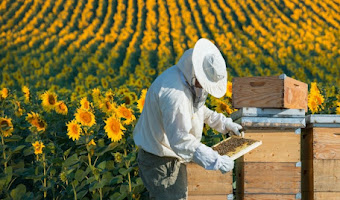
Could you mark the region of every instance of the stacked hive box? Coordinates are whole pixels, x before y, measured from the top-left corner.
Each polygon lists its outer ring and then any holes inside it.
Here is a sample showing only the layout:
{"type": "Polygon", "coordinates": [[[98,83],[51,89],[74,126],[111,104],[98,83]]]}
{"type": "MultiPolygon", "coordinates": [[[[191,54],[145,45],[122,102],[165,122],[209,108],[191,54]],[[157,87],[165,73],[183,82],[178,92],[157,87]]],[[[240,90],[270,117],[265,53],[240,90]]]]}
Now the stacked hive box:
{"type": "Polygon", "coordinates": [[[307,128],[303,130],[302,139],[302,198],[308,200],[324,200],[329,199],[336,200],[340,200],[340,115],[310,115],[306,117],[307,128]]]}
{"type": "Polygon", "coordinates": [[[233,184],[232,172],[230,172],[223,174],[219,171],[206,170],[202,167],[194,163],[187,163],[188,189],[188,199],[191,200],[233,200],[233,195],[232,182],[233,184]]]}
{"type": "Polygon", "coordinates": [[[305,126],[305,113],[303,109],[271,109],[249,108],[242,108],[232,115],[233,120],[242,125],[245,129],[245,136],[249,138],[262,141],[262,145],[240,158],[236,162],[236,195],[237,199],[293,199],[297,199],[301,198],[301,173],[300,144],[301,128],[305,126]]]}

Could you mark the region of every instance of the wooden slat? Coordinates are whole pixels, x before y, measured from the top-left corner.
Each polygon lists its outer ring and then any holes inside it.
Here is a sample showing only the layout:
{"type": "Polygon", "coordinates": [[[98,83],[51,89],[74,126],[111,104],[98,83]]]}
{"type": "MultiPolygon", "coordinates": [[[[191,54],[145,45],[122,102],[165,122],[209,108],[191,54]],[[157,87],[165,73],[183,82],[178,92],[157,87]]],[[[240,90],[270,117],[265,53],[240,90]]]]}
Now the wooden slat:
{"type": "Polygon", "coordinates": [[[246,107],[251,107],[272,108],[283,108],[283,80],[281,80],[276,76],[271,76],[269,77],[234,77],[233,82],[233,107],[237,108],[246,107]]]}
{"type": "Polygon", "coordinates": [[[229,172],[225,174],[222,174],[219,170],[215,171],[210,170],[206,170],[202,167],[194,163],[188,163],[187,166],[188,188],[188,194],[191,195],[225,195],[232,194],[232,172],[229,172]]]}
{"type": "Polygon", "coordinates": [[[245,137],[252,139],[258,140],[262,141],[262,145],[248,153],[244,157],[244,161],[247,162],[300,162],[300,135],[295,133],[294,131],[276,131],[276,132],[268,130],[257,131],[253,130],[250,130],[245,132],[245,137]]]}
{"type": "Polygon", "coordinates": [[[188,200],[227,200],[227,197],[229,196],[225,195],[189,195],[188,198],[188,200]]]}
{"type": "Polygon", "coordinates": [[[314,200],[340,200],[340,192],[315,192],[314,196],[314,200]]]}
{"type": "Polygon", "coordinates": [[[293,200],[297,199],[295,197],[297,196],[293,195],[284,195],[268,194],[245,194],[244,199],[245,200],[293,200]]]}
{"type": "Polygon", "coordinates": [[[296,167],[296,163],[282,163],[275,162],[269,163],[265,163],[255,162],[257,163],[249,162],[244,162],[244,194],[250,193],[269,194],[277,193],[278,194],[296,194],[301,192],[300,186],[301,184],[301,167],[296,167]]]}
{"type": "Polygon", "coordinates": [[[301,150],[302,170],[302,177],[301,184],[303,195],[303,199],[308,200],[308,199],[312,199],[312,192],[314,187],[313,182],[313,134],[313,130],[311,129],[304,129],[302,132],[301,150]]]}
{"type": "Polygon", "coordinates": [[[340,159],[340,128],[313,128],[313,146],[314,158],[317,159],[340,159]]]}
{"type": "Polygon", "coordinates": [[[314,191],[317,192],[340,192],[340,160],[315,160],[313,161],[314,191]]]}
{"type": "Polygon", "coordinates": [[[304,109],[307,113],[307,105],[308,89],[308,85],[305,83],[296,80],[289,77],[284,78],[284,107],[287,108],[297,109],[300,108],[304,109]]]}

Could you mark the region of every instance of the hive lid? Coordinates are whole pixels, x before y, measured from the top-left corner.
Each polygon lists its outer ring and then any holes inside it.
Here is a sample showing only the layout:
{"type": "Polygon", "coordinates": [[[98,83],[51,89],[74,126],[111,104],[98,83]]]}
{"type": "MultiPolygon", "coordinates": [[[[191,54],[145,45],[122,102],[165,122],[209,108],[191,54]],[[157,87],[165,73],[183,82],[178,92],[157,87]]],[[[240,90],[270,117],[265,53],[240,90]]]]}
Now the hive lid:
{"type": "Polygon", "coordinates": [[[275,108],[277,109],[271,108],[264,108],[248,107],[244,107],[231,114],[231,119],[236,120],[242,117],[263,117],[282,118],[303,118],[305,117],[305,113],[304,109],[283,109],[275,108]]]}
{"type": "Polygon", "coordinates": [[[233,160],[235,160],[240,157],[247,153],[256,148],[262,144],[262,141],[255,140],[251,139],[248,139],[237,136],[232,136],[214,145],[212,148],[217,151],[221,155],[227,155],[233,160]]]}
{"type": "Polygon", "coordinates": [[[306,121],[307,125],[314,127],[340,127],[340,115],[330,114],[312,114],[314,115],[310,115],[306,116],[306,121]]]}

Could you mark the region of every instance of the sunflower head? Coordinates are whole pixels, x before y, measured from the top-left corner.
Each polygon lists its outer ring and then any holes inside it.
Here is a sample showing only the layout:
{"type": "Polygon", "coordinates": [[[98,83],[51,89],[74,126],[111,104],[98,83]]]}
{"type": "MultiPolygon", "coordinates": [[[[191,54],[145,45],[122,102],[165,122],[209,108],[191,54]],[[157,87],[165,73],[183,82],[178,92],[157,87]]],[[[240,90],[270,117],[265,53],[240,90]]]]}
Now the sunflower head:
{"type": "Polygon", "coordinates": [[[38,113],[31,112],[30,114],[29,112],[26,118],[26,119],[31,125],[37,129],[37,131],[45,131],[47,126],[46,122],[43,119],[38,113]]]}
{"type": "Polygon", "coordinates": [[[13,125],[10,118],[0,118],[0,131],[4,137],[8,137],[12,135],[13,129],[13,125]]]}
{"type": "Polygon", "coordinates": [[[0,96],[2,99],[6,99],[8,97],[9,91],[7,88],[3,88],[0,92],[0,96]]]}
{"type": "Polygon", "coordinates": [[[68,107],[66,105],[63,101],[58,101],[56,104],[55,111],[56,109],[56,112],[63,115],[67,115],[68,111],[68,107]]]}
{"type": "Polygon", "coordinates": [[[143,89],[139,100],[137,102],[137,107],[140,111],[141,114],[142,111],[144,106],[146,94],[147,93],[147,89],[143,89]]]}
{"type": "Polygon", "coordinates": [[[22,88],[22,92],[24,93],[25,98],[25,102],[28,102],[30,99],[30,91],[28,87],[27,86],[23,86],[22,88]]]}
{"type": "Polygon", "coordinates": [[[82,130],[80,125],[74,120],[67,123],[67,132],[68,130],[67,134],[69,137],[69,139],[75,140],[79,140],[82,130]]]}
{"type": "Polygon", "coordinates": [[[105,120],[105,124],[106,124],[104,128],[106,133],[107,133],[108,138],[115,142],[121,140],[124,133],[123,134],[123,130],[126,130],[121,123],[119,119],[114,116],[112,116],[105,120]]]}
{"type": "Polygon", "coordinates": [[[37,155],[42,154],[42,149],[46,146],[42,143],[44,142],[37,141],[34,143],[32,143],[32,145],[34,148],[34,153],[37,155]]]}
{"type": "Polygon", "coordinates": [[[43,108],[47,111],[49,111],[55,108],[57,101],[57,95],[54,93],[47,91],[41,95],[42,103],[43,108]]]}
{"type": "Polygon", "coordinates": [[[90,103],[87,99],[87,97],[83,97],[85,98],[82,98],[80,102],[81,106],[81,109],[88,110],[90,109],[90,103]]]}
{"type": "Polygon", "coordinates": [[[232,82],[228,81],[227,83],[227,87],[226,96],[230,98],[232,97],[232,82]]]}
{"type": "Polygon", "coordinates": [[[118,117],[123,118],[125,119],[124,123],[127,125],[132,124],[130,123],[136,119],[132,112],[132,110],[126,107],[125,104],[123,104],[118,107],[116,112],[118,117]]]}
{"type": "Polygon", "coordinates": [[[99,106],[102,111],[106,113],[110,113],[114,112],[116,108],[116,104],[114,103],[110,103],[112,102],[107,99],[106,99],[102,101],[99,106]]]}
{"type": "Polygon", "coordinates": [[[80,123],[81,125],[91,127],[96,123],[94,114],[90,111],[86,110],[79,108],[81,109],[77,109],[77,113],[75,115],[76,121],[80,123]]]}

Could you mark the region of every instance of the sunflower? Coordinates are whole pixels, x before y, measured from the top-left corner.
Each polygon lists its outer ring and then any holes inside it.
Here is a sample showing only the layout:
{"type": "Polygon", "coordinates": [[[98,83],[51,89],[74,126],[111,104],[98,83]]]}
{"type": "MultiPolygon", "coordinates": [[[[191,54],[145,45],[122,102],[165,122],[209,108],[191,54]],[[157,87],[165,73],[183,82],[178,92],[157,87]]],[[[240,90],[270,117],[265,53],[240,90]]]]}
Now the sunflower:
{"type": "Polygon", "coordinates": [[[106,92],[105,95],[105,96],[108,100],[113,101],[114,100],[114,96],[115,96],[113,92],[110,90],[106,92]]]}
{"type": "Polygon", "coordinates": [[[340,114],[340,102],[337,102],[336,114],[340,114]]]}
{"type": "Polygon", "coordinates": [[[20,117],[21,115],[22,117],[23,112],[23,108],[22,110],[21,105],[19,101],[15,101],[15,102],[17,109],[15,112],[16,116],[20,117]]]}
{"type": "Polygon", "coordinates": [[[94,139],[92,139],[88,144],[88,146],[92,146],[90,145],[95,146],[96,146],[96,142],[95,144],[94,139]]]}
{"type": "Polygon", "coordinates": [[[143,89],[139,100],[137,102],[137,107],[140,111],[141,114],[142,111],[144,106],[146,94],[147,93],[147,89],[143,89]]]}
{"type": "Polygon", "coordinates": [[[215,99],[216,105],[216,111],[222,113],[220,112],[225,112],[229,114],[233,113],[235,111],[228,105],[229,104],[225,102],[218,99],[215,99]]]}
{"type": "Polygon", "coordinates": [[[49,111],[55,108],[57,101],[57,95],[54,93],[47,91],[41,95],[42,103],[43,108],[47,111],[49,111]]]}
{"type": "Polygon", "coordinates": [[[36,155],[41,154],[42,154],[42,150],[45,146],[43,143],[43,142],[36,141],[35,143],[32,143],[32,145],[34,148],[34,152],[36,155]]]}
{"type": "Polygon", "coordinates": [[[80,123],[84,126],[86,126],[90,127],[94,125],[96,123],[94,114],[90,111],[89,111],[82,109],[77,109],[77,113],[75,115],[76,121],[80,123]]]}
{"type": "Polygon", "coordinates": [[[4,99],[5,99],[9,96],[8,95],[9,92],[7,88],[3,88],[0,93],[1,94],[0,97],[4,99]]]}
{"type": "Polygon", "coordinates": [[[230,98],[232,97],[232,82],[228,81],[227,83],[227,87],[226,96],[230,98]]]}
{"type": "Polygon", "coordinates": [[[106,133],[107,133],[108,138],[115,142],[120,140],[122,139],[123,131],[124,130],[126,130],[121,123],[119,119],[114,116],[112,116],[105,120],[105,124],[106,124],[104,128],[106,133]]]}
{"type": "Polygon", "coordinates": [[[68,130],[67,134],[69,137],[69,139],[75,140],[79,140],[81,133],[81,128],[79,124],[74,120],[67,123],[67,132],[68,130]]]}
{"type": "Polygon", "coordinates": [[[322,104],[324,103],[324,98],[317,86],[317,84],[316,82],[312,82],[311,85],[310,93],[308,95],[308,108],[311,110],[312,114],[313,114],[322,110],[323,108],[322,104]]]}
{"type": "Polygon", "coordinates": [[[29,112],[26,118],[27,121],[33,126],[37,128],[37,131],[45,131],[47,126],[47,124],[46,123],[38,113],[31,112],[31,115],[29,112]]]}
{"type": "Polygon", "coordinates": [[[87,99],[87,97],[83,97],[85,98],[82,98],[80,102],[81,106],[81,109],[88,110],[90,109],[90,103],[87,99]]]}
{"type": "Polygon", "coordinates": [[[56,112],[63,115],[67,115],[68,111],[68,107],[66,105],[63,101],[58,101],[56,104],[55,111],[56,109],[56,112]]]}
{"type": "Polygon", "coordinates": [[[107,98],[106,100],[102,101],[99,106],[99,107],[102,111],[106,113],[110,113],[115,111],[116,105],[115,103],[111,103],[107,98]]]}
{"type": "Polygon", "coordinates": [[[13,125],[10,118],[0,118],[0,130],[4,137],[8,137],[12,135],[13,129],[13,125]]]}
{"type": "Polygon", "coordinates": [[[132,123],[131,122],[135,120],[136,119],[134,115],[133,114],[131,109],[126,108],[125,104],[120,105],[117,109],[117,116],[121,118],[125,118],[124,124],[128,125],[132,123]]]}
{"type": "Polygon", "coordinates": [[[30,98],[30,91],[28,87],[27,86],[23,86],[22,88],[22,92],[24,93],[25,98],[25,102],[29,102],[30,98]]]}

